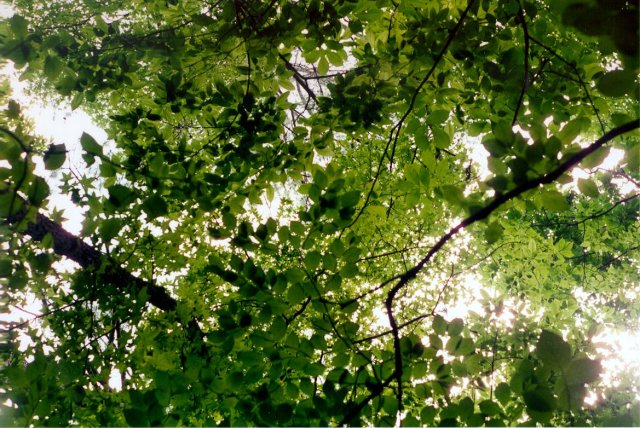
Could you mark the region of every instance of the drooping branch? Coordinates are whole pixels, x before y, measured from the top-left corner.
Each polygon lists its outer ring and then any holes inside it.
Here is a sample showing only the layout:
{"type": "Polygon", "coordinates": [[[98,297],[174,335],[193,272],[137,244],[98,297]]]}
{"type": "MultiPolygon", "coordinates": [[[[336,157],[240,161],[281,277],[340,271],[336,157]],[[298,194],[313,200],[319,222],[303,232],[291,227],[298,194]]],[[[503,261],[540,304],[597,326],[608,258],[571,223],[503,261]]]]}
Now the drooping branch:
{"type": "MultiPolygon", "coordinates": [[[[146,290],[148,303],[164,311],[174,311],[177,306],[177,301],[170,295],[166,289],[133,275],[126,270],[115,260],[105,255],[41,213],[37,213],[34,221],[29,221],[25,229],[20,232],[29,236],[34,240],[40,242],[48,235],[52,238],[54,252],[76,262],[84,269],[93,269],[100,272],[100,276],[103,281],[117,289],[121,289],[125,286],[132,286],[137,290],[146,290]]],[[[9,224],[17,224],[25,220],[25,212],[23,211],[8,218],[4,221],[9,224]]]]}
{"type": "Polygon", "coordinates": [[[507,202],[517,197],[526,191],[534,189],[542,185],[552,183],[570,169],[578,164],[586,157],[591,154],[616,137],[636,129],[640,128],[640,119],[636,119],[611,130],[593,143],[572,156],[552,171],[539,177],[525,182],[508,192],[497,196],[487,205],[466,218],[444,235],[440,239],[420,262],[401,276],[398,282],[389,292],[391,299],[410,281],[414,279],[436,253],[451,239],[461,231],[476,222],[484,219],[507,202]]]}
{"type": "Polygon", "coordinates": [[[402,289],[412,280],[416,278],[418,274],[437,253],[455,236],[470,225],[487,218],[496,210],[509,201],[530,190],[537,188],[542,185],[553,183],[563,174],[578,164],[586,157],[591,154],[616,137],[640,127],[640,118],[611,130],[593,143],[569,158],[552,171],[539,177],[525,182],[508,192],[497,196],[488,204],[463,220],[445,234],[416,265],[401,275],[393,278],[398,278],[397,282],[388,292],[385,305],[393,337],[395,361],[395,374],[397,382],[397,393],[398,405],[402,406],[402,357],[400,345],[400,328],[394,316],[394,301],[398,293],[402,289]]]}

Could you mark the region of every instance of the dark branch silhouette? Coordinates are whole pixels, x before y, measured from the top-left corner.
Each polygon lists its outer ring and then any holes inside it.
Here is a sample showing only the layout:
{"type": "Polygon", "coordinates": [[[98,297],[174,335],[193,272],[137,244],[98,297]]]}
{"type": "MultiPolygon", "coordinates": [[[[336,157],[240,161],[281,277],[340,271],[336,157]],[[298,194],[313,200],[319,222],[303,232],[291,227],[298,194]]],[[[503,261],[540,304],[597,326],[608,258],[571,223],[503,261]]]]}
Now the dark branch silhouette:
{"type": "Polygon", "coordinates": [[[107,284],[111,285],[118,289],[122,289],[126,286],[133,285],[136,290],[146,290],[148,303],[163,311],[174,311],[177,306],[177,301],[170,295],[166,289],[133,275],[126,270],[115,260],[105,255],[41,213],[36,214],[35,219],[30,221],[26,219],[26,210],[6,218],[5,223],[16,225],[26,220],[27,224],[22,233],[29,236],[34,240],[40,242],[48,235],[52,238],[54,252],[76,262],[84,269],[93,269],[100,274],[101,279],[107,284]]]}
{"type": "Polygon", "coordinates": [[[593,143],[569,158],[552,171],[539,177],[525,182],[506,193],[497,195],[491,202],[459,223],[443,236],[439,240],[423,258],[415,266],[399,276],[398,282],[389,290],[385,303],[387,313],[393,336],[395,361],[395,374],[398,385],[397,395],[399,407],[401,406],[402,392],[402,358],[400,344],[400,327],[396,321],[393,310],[394,301],[399,291],[405,287],[426,265],[445,244],[460,232],[469,226],[488,217],[496,210],[507,202],[529,190],[535,189],[542,185],[552,183],[563,174],[608,142],[618,136],[640,127],[640,118],[611,130],[593,143]]]}

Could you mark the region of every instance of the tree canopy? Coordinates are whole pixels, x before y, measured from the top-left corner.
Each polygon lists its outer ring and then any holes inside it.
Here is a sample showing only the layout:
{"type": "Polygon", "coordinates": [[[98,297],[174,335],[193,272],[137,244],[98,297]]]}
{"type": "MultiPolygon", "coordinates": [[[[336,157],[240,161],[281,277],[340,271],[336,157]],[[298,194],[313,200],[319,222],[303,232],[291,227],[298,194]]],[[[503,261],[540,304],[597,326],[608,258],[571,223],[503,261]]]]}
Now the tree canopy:
{"type": "Polygon", "coordinates": [[[261,2],[245,0],[14,0],[15,15],[0,22],[0,56],[16,67],[38,96],[90,112],[109,137],[106,145],[85,132],[80,140],[83,163],[73,162],[67,154],[78,142],[51,144],[37,136],[6,84],[2,92],[0,136],[0,277],[5,314],[29,295],[42,303],[42,311],[24,322],[3,325],[1,384],[3,424],[30,425],[236,426],[307,425],[627,425],[640,423],[637,377],[606,383],[593,339],[604,328],[640,330],[638,192],[640,186],[638,136],[638,0],[274,0],[261,2]],[[81,232],[76,236],[62,228],[65,213],[51,209],[50,192],[66,193],[85,212],[81,232]],[[616,166],[601,165],[614,148],[625,153],[616,166]],[[60,269],[61,259],[73,260],[76,269],[60,269]],[[571,173],[577,166],[587,174],[576,180],[571,173]],[[595,404],[585,405],[586,394],[595,394],[595,404]],[[32,343],[19,350],[26,336],[32,343]]]}

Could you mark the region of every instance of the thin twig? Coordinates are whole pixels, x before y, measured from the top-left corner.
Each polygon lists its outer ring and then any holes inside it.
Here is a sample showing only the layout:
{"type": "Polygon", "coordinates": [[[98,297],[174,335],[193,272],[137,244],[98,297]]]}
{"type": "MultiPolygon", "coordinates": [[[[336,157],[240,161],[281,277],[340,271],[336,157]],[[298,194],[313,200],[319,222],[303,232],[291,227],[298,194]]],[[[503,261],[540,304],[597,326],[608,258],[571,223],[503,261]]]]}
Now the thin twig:
{"type": "Polygon", "coordinates": [[[570,62],[565,59],[554,50],[540,41],[533,37],[534,36],[529,35],[528,37],[530,41],[531,41],[538,45],[550,53],[568,66],[575,74],[578,79],[579,84],[581,85],[600,125],[603,134],[607,133],[606,132],[606,128],[593,101],[586,85],[574,63],[570,62]]]}
{"type": "Polygon", "coordinates": [[[512,121],[512,127],[516,124],[519,112],[523,102],[524,96],[528,88],[529,84],[529,67],[530,45],[529,35],[524,12],[522,4],[519,5],[518,15],[520,20],[524,35],[524,71],[523,82],[520,94],[516,106],[514,114],[512,121]]]}
{"type": "Polygon", "coordinates": [[[296,81],[307,93],[313,100],[317,102],[317,97],[308,85],[305,78],[302,76],[291,62],[289,62],[283,54],[277,54],[283,61],[287,69],[293,72],[293,76],[296,81]]]}
{"type": "Polygon", "coordinates": [[[372,183],[362,206],[352,221],[345,229],[350,227],[355,224],[366,208],[382,171],[382,167],[392,142],[395,149],[403,124],[413,110],[417,98],[421,90],[435,71],[435,70],[443,58],[449,46],[455,37],[469,11],[476,0],[470,0],[467,6],[461,15],[455,26],[449,31],[449,35],[440,51],[436,57],[432,66],[416,88],[410,101],[408,108],[400,119],[391,129],[385,148],[381,157],[372,183]]]}

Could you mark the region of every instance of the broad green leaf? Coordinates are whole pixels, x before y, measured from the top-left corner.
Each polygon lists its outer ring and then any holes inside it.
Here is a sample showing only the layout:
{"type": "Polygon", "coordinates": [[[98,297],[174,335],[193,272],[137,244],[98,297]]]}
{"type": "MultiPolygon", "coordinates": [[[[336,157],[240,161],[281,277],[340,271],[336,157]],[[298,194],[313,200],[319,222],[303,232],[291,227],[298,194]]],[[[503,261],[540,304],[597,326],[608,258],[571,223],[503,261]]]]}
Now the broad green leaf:
{"type": "Polygon", "coordinates": [[[426,119],[425,124],[430,125],[439,125],[441,124],[449,118],[450,112],[446,110],[435,110],[429,114],[426,119]]]}
{"type": "Polygon", "coordinates": [[[566,211],[570,208],[568,203],[566,199],[562,194],[555,190],[547,190],[540,193],[540,198],[542,206],[550,211],[559,213],[566,211]]]}
{"type": "Polygon", "coordinates": [[[160,216],[166,215],[168,211],[168,205],[161,196],[157,195],[153,195],[145,200],[142,205],[142,207],[145,212],[149,217],[149,219],[154,219],[160,216]]]}
{"type": "Polygon", "coordinates": [[[127,187],[122,185],[117,184],[108,188],[109,197],[109,201],[117,208],[123,208],[127,206],[135,200],[135,196],[134,192],[127,187]]]}
{"type": "Polygon", "coordinates": [[[497,400],[503,405],[505,405],[511,401],[511,389],[507,383],[501,382],[495,389],[494,393],[497,400]]]}
{"type": "Polygon", "coordinates": [[[326,56],[322,56],[319,61],[317,66],[317,70],[319,75],[325,75],[328,73],[329,69],[329,63],[327,60],[326,56]]]}
{"type": "Polygon", "coordinates": [[[284,337],[284,336],[286,332],[286,326],[285,322],[283,318],[278,316],[279,317],[275,317],[270,329],[270,332],[274,340],[279,340],[284,337]]]}
{"type": "Polygon", "coordinates": [[[11,259],[2,257],[4,258],[0,258],[0,277],[5,278],[10,276],[12,271],[12,264],[11,259]]]}
{"type": "Polygon", "coordinates": [[[472,399],[468,397],[464,397],[458,404],[458,414],[461,419],[465,420],[472,416],[474,412],[474,403],[472,399]]]}
{"type": "Polygon", "coordinates": [[[304,290],[301,284],[297,283],[288,288],[287,295],[287,299],[291,305],[295,305],[303,301],[306,297],[304,290]]]}
{"type": "Polygon", "coordinates": [[[454,318],[448,325],[447,330],[450,336],[457,336],[461,334],[463,330],[464,326],[464,321],[460,318],[454,318]]]}
{"type": "Polygon", "coordinates": [[[575,138],[579,136],[582,131],[587,130],[591,122],[587,119],[582,117],[572,120],[565,125],[559,133],[558,137],[564,144],[568,144],[572,142],[575,138]]]}
{"type": "Polygon", "coordinates": [[[586,196],[593,197],[598,197],[599,193],[598,187],[594,181],[590,179],[578,179],[578,187],[581,193],[586,196]]]}
{"type": "Polygon", "coordinates": [[[482,413],[489,416],[493,416],[497,415],[501,413],[501,409],[499,405],[493,401],[489,400],[484,400],[479,403],[479,407],[482,413]]]}
{"type": "Polygon", "coordinates": [[[439,315],[434,315],[432,323],[432,327],[435,333],[439,335],[444,335],[446,331],[447,327],[447,322],[443,317],[439,315]]]}
{"type": "Polygon", "coordinates": [[[85,132],[81,135],[80,143],[84,151],[91,155],[102,155],[103,151],[102,146],[98,144],[96,140],[90,135],[85,132]]]}
{"type": "Polygon", "coordinates": [[[497,241],[502,237],[504,229],[498,222],[491,222],[485,230],[485,239],[489,245],[497,241]]]}
{"type": "Polygon", "coordinates": [[[36,176],[30,186],[29,191],[29,201],[32,205],[36,206],[40,206],[43,202],[49,195],[50,191],[49,186],[43,178],[36,176]]]}
{"type": "Polygon", "coordinates": [[[25,38],[28,34],[28,22],[23,16],[19,15],[13,15],[9,20],[10,27],[13,33],[19,38],[25,38]]]}
{"type": "Polygon", "coordinates": [[[436,416],[438,412],[438,411],[435,407],[431,406],[426,406],[422,408],[420,415],[421,422],[424,424],[428,424],[428,425],[433,421],[436,416]]]}
{"type": "Polygon", "coordinates": [[[537,412],[546,413],[554,411],[556,407],[556,401],[552,393],[549,391],[541,389],[537,389],[532,391],[528,391],[523,394],[523,397],[528,409],[532,411],[537,412]]]}
{"type": "Polygon", "coordinates": [[[465,355],[469,354],[475,350],[475,345],[473,340],[469,338],[462,338],[459,345],[456,350],[456,355],[465,355]]]}
{"type": "Polygon", "coordinates": [[[316,269],[319,266],[322,259],[322,255],[318,252],[316,251],[312,251],[308,253],[307,253],[304,258],[304,263],[307,270],[312,271],[316,269]]]}
{"type": "Polygon", "coordinates": [[[612,97],[620,97],[633,94],[637,92],[637,74],[630,70],[616,70],[610,71],[601,76],[597,82],[597,89],[603,94],[612,97]]]}
{"type": "Polygon", "coordinates": [[[115,218],[111,218],[103,221],[100,225],[99,229],[101,238],[104,242],[108,242],[117,236],[122,226],[122,220],[115,218]]]}
{"type": "Polygon", "coordinates": [[[638,171],[640,168],[640,144],[636,144],[627,150],[625,157],[627,168],[632,171],[638,171]]]}
{"type": "Polygon", "coordinates": [[[602,147],[591,154],[584,158],[581,164],[584,168],[592,169],[598,167],[606,159],[610,152],[610,147],[602,147]]]}
{"type": "Polygon", "coordinates": [[[347,207],[351,207],[356,206],[361,199],[361,192],[357,191],[352,191],[344,194],[340,198],[342,206],[347,207]]]}
{"type": "Polygon", "coordinates": [[[60,168],[64,163],[66,159],[66,149],[64,144],[52,144],[45,153],[43,157],[45,168],[49,170],[54,170],[60,168]]]}
{"type": "Polygon", "coordinates": [[[449,147],[451,143],[451,139],[448,133],[446,133],[443,129],[433,127],[433,133],[434,143],[437,148],[443,149],[449,147]]]}
{"type": "Polygon", "coordinates": [[[543,330],[536,345],[536,354],[544,364],[550,367],[558,369],[563,369],[567,367],[571,360],[572,353],[570,345],[562,339],[562,337],[548,330],[543,330]]]}
{"type": "Polygon", "coordinates": [[[63,64],[59,57],[54,55],[49,55],[45,58],[44,67],[44,72],[48,79],[52,81],[56,79],[60,74],[63,68],[63,64]]]}
{"type": "Polygon", "coordinates": [[[129,426],[134,427],[146,427],[150,426],[147,416],[146,411],[142,409],[136,408],[128,408],[123,411],[126,422],[129,426]]]}
{"type": "Polygon", "coordinates": [[[567,369],[566,373],[566,377],[568,385],[580,385],[592,383],[598,379],[602,371],[602,363],[598,360],[592,360],[588,358],[582,358],[572,361],[567,369]]]}

